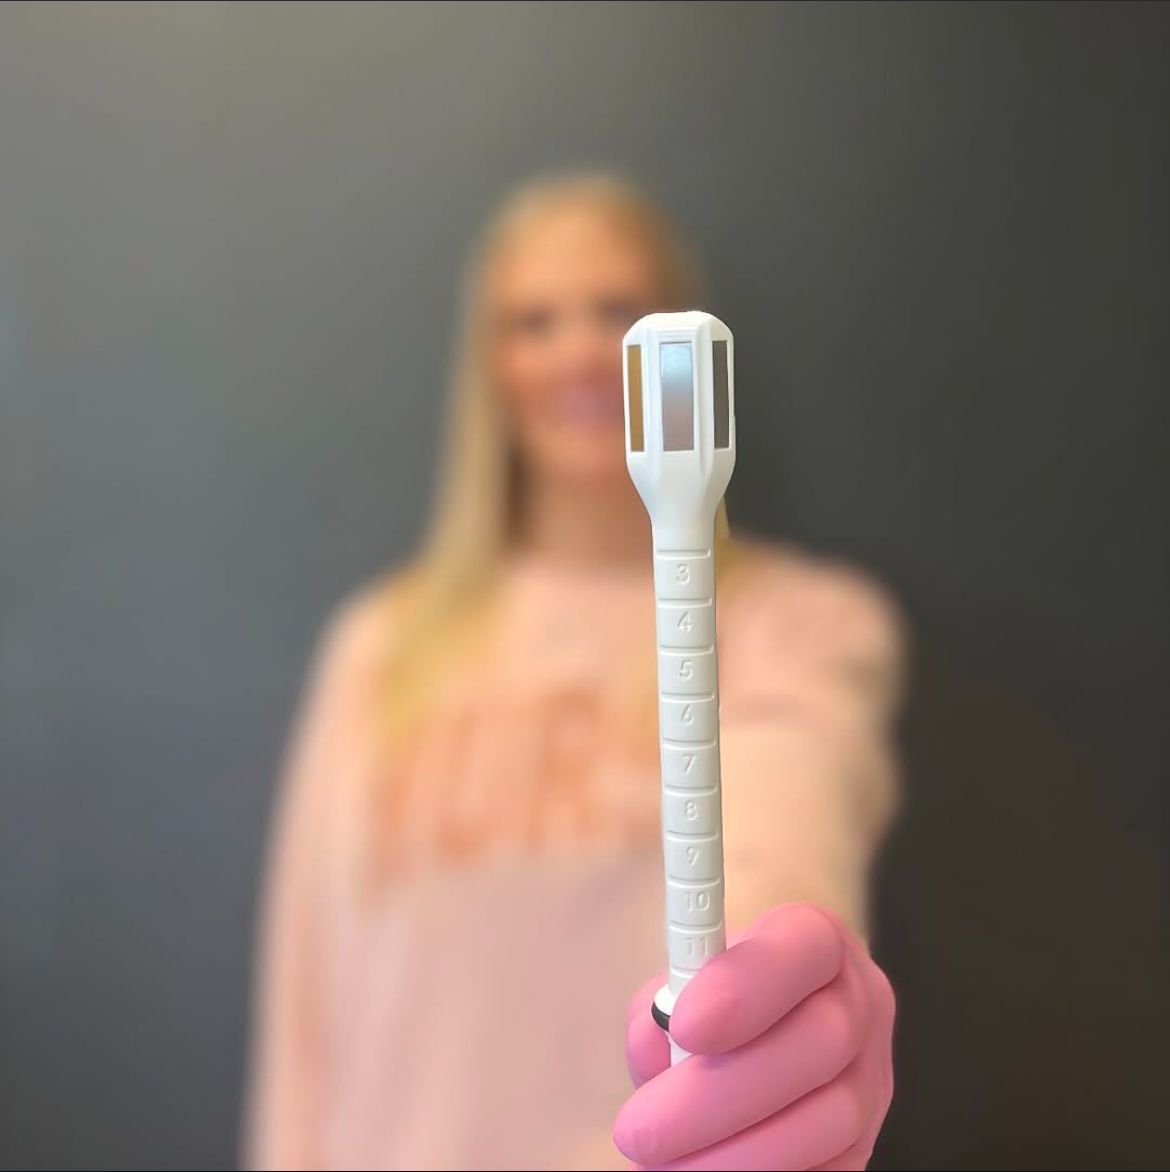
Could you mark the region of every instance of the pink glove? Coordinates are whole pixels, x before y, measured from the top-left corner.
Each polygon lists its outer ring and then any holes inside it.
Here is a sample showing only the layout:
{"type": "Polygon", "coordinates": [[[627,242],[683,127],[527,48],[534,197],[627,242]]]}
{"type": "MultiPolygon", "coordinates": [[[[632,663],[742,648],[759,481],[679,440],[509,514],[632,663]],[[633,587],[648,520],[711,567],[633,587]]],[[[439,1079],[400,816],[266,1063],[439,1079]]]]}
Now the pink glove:
{"type": "Polygon", "coordinates": [[[895,1000],[887,979],[857,939],[836,916],[807,904],[788,904],[765,913],[727,951],[709,961],[680,994],[671,1017],[671,1036],[693,1056],[670,1068],[667,1037],[652,1020],[649,1006],[660,977],[642,987],[628,1009],[627,1062],[637,1089],[620,1111],[613,1131],[616,1144],[637,1166],[672,1169],[865,1169],[892,1095],[891,1041],[895,1000]]]}

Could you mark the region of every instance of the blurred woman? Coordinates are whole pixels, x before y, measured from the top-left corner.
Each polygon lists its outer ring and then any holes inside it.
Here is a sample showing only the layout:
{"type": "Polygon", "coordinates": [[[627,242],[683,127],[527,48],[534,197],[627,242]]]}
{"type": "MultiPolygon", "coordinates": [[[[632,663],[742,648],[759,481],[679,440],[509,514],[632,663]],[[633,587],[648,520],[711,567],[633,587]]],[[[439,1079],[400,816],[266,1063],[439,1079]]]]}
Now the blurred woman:
{"type": "Polygon", "coordinates": [[[622,334],[642,313],[701,305],[695,266],[662,214],[631,186],[605,175],[547,180],[517,192],[491,223],[469,266],[438,511],[424,549],[407,569],[367,588],[339,609],[324,633],[283,782],[265,903],[250,1117],[250,1163],[271,1168],[602,1168],[637,1161],[674,1167],[863,1167],[889,1100],[892,995],[863,946],[867,869],[891,810],[894,780],[887,733],[898,690],[898,647],[891,607],[860,575],[782,547],[732,540],[719,514],[719,647],[728,931],[745,935],[705,968],[678,1000],[671,1031],[696,1056],[672,1070],[648,1005],[664,959],[652,580],[648,519],[624,468],[622,334]]]}

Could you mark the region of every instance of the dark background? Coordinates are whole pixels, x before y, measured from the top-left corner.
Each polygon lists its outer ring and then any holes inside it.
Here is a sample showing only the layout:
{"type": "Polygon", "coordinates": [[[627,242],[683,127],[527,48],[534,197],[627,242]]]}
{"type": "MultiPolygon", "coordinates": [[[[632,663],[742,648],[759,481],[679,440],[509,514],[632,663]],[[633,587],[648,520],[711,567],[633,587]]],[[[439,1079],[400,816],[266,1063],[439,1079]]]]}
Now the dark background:
{"type": "Polygon", "coordinates": [[[478,220],[509,183],[549,164],[602,163],[632,171],[666,201],[709,258],[717,309],[736,329],[742,446],[731,505],[739,521],[867,564],[899,592],[916,631],[907,813],[886,854],[876,947],[900,991],[899,1092],[877,1161],[885,1168],[1165,1167],[1170,1020],[1169,806],[1164,736],[1170,571],[1165,399],[1170,371],[1170,8],[1126,5],[198,5],[6,5],[0,12],[0,1160],[11,1167],[220,1167],[235,1160],[254,893],[274,769],[313,634],[336,599],[411,547],[430,487],[457,267],[478,220]]]}

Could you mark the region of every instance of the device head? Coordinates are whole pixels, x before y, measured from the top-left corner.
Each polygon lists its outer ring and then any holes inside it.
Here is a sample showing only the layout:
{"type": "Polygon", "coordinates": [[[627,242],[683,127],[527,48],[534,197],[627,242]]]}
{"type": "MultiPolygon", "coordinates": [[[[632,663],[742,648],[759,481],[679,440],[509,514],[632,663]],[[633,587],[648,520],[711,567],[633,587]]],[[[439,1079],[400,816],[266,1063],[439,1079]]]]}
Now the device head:
{"type": "Polygon", "coordinates": [[[627,467],[656,527],[687,529],[709,524],[728,484],[734,466],[736,445],[733,336],[727,326],[713,315],[699,311],[646,314],[623,337],[627,467]]]}

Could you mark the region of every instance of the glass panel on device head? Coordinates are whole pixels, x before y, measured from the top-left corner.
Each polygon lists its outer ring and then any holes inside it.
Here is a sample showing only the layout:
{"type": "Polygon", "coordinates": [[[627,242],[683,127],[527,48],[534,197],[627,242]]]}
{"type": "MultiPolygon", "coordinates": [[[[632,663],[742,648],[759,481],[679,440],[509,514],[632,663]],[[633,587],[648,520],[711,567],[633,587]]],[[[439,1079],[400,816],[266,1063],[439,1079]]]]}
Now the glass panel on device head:
{"type": "Polygon", "coordinates": [[[644,429],[641,345],[629,345],[626,350],[628,398],[630,450],[636,452],[644,452],[644,429]]]}
{"type": "Polygon", "coordinates": [[[728,362],[728,343],[724,340],[714,340],[713,345],[714,410],[714,444],[716,449],[729,449],[730,435],[729,369],[728,362]]]}
{"type": "Polygon", "coordinates": [[[694,386],[692,346],[690,342],[671,343],[660,345],[660,375],[664,451],[692,450],[694,446],[694,386]]]}

